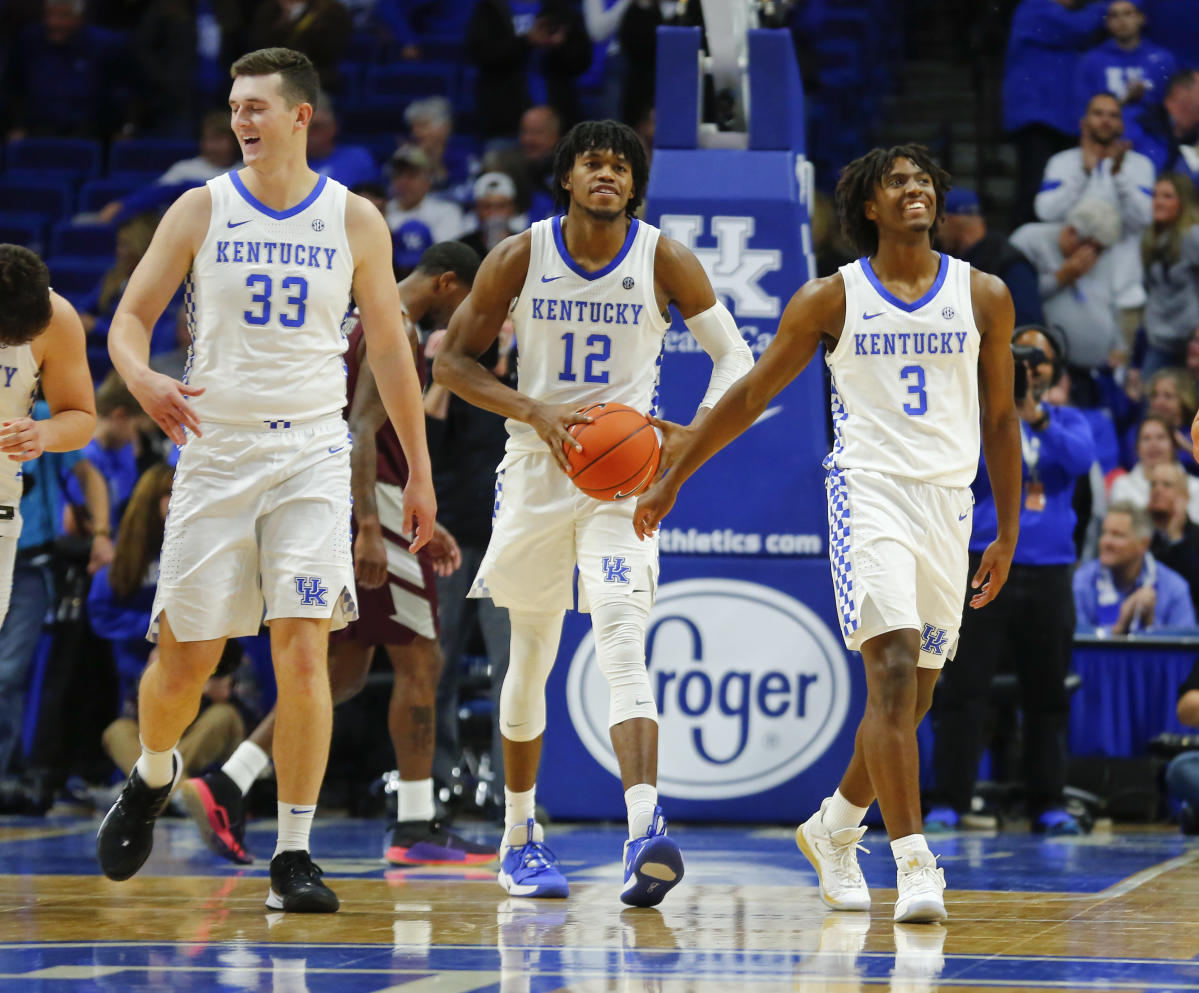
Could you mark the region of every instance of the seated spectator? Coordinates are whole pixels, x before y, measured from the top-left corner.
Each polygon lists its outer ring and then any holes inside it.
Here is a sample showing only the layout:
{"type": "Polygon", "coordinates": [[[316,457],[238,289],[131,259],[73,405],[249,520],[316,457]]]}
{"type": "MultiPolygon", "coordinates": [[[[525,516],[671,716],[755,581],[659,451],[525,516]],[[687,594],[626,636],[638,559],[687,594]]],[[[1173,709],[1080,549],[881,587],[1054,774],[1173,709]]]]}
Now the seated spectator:
{"type": "Polygon", "coordinates": [[[1183,369],[1167,368],[1158,371],[1149,379],[1146,389],[1146,409],[1148,413],[1158,414],[1171,427],[1171,436],[1177,458],[1188,472],[1196,472],[1196,463],[1192,450],[1190,427],[1196,411],[1196,395],[1194,382],[1183,369]]]}
{"type": "Polygon", "coordinates": [[[318,72],[322,91],[340,92],[341,80],[338,65],[344,57],[352,31],[352,18],[344,5],[336,0],[263,0],[252,15],[247,31],[245,49],[250,50],[279,46],[296,50],[308,56],[318,72]]]}
{"type": "Polygon", "coordinates": [[[456,204],[431,193],[432,183],[431,165],[426,153],[415,145],[402,145],[393,154],[390,161],[391,177],[391,197],[385,205],[385,218],[396,242],[397,264],[408,270],[414,267],[423,251],[436,242],[456,239],[463,233],[464,225],[461,208],[456,204]]]}
{"type": "Polygon", "coordinates": [[[1186,365],[1193,380],[1199,369],[1191,371],[1189,343],[1199,329],[1199,206],[1196,202],[1194,186],[1188,178],[1176,173],[1167,173],[1158,179],[1154,188],[1152,225],[1143,233],[1140,246],[1147,297],[1143,318],[1147,348],[1142,363],[1142,375],[1148,376],[1165,367],[1186,365]]]}
{"type": "Polygon", "coordinates": [[[110,323],[130,276],[148,248],[157,224],[157,217],[152,214],[141,214],[128,219],[118,228],[116,236],[116,256],[113,266],[107,271],[94,291],[90,296],[79,301],[78,312],[87,336],[88,357],[94,379],[101,379],[112,369],[107,350],[107,336],[110,323]]]}
{"type": "Polygon", "coordinates": [[[1156,529],[1149,549],[1157,560],[1177,572],[1186,580],[1191,593],[1192,605],[1199,609],[1199,526],[1194,523],[1188,513],[1188,481],[1194,482],[1176,461],[1160,462],[1148,470],[1150,489],[1148,510],[1156,529]]]}
{"type": "Polygon", "coordinates": [[[1045,322],[1057,326],[1064,334],[1072,368],[1071,378],[1077,404],[1084,406],[1094,405],[1081,393],[1093,370],[1124,361],[1125,344],[1118,318],[1117,302],[1127,281],[1107,250],[1119,240],[1120,220],[1116,207],[1103,199],[1084,199],[1070,208],[1063,223],[1032,223],[1023,225],[1012,234],[1010,242],[1028,258],[1037,271],[1045,322]]]}
{"type": "Polygon", "coordinates": [[[1111,92],[1124,105],[1131,109],[1149,106],[1162,101],[1168,81],[1178,68],[1171,51],[1142,38],[1145,16],[1138,3],[1131,0],[1113,0],[1106,6],[1105,23],[1110,39],[1083,55],[1079,62],[1076,79],[1076,91],[1079,108],[1084,107],[1093,95],[1102,92],[1111,92]]]}
{"type": "MultiPolygon", "coordinates": [[[[138,443],[139,431],[144,415],[141,407],[117,372],[113,369],[96,390],[97,423],[93,439],[83,450],[84,456],[99,470],[105,481],[109,493],[110,520],[103,525],[88,522],[89,526],[110,526],[115,533],[138,479],[138,443]]],[[[68,501],[82,504],[82,494],[77,482],[70,481],[66,490],[68,501]]]]}
{"type": "Polygon", "coordinates": [[[530,108],[521,116],[518,137],[519,146],[523,163],[523,185],[527,191],[529,223],[554,215],[555,182],[553,165],[553,151],[562,134],[562,116],[551,106],[535,106],[530,108]]]}
{"type": "MultiPolygon", "coordinates": [[[[1150,488],[1150,471],[1159,464],[1178,464],[1177,452],[1173,438],[1175,432],[1170,420],[1160,414],[1148,413],[1137,427],[1135,448],[1136,462],[1130,470],[1115,477],[1110,484],[1109,498],[1113,502],[1129,502],[1141,508],[1147,508],[1149,504],[1150,488]]],[[[1199,520],[1199,478],[1188,475],[1188,512],[1192,519],[1199,520]]]]}
{"type": "Polygon", "coordinates": [[[1174,75],[1167,85],[1165,96],[1161,104],[1154,104],[1135,116],[1128,124],[1128,135],[1137,151],[1151,159],[1158,174],[1170,172],[1181,172],[1195,179],[1199,172],[1199,154],[1194,147],[1199,137],[1199,69],[1184,69],[1174,75]]]}
{"type": "MultiPolygon", "coordinates": [[[[1124,291],[1117,303],[1120,308],[1140,307],[1144,302],[1139,248],[1140,236],[1152,219],[1152,192],[1155,170],[1149,159],[1131,149],[1131,143],[1122,138],[1124,127],[1120,103],[1111,93],[1101,92],[1091,96],[1080,123],[1080,145],[1055,154],[1047,163],[1041,188],[1035,200],[1036,214],[1041,221],[1053,222],[1062,221],[1073,206],[1088,198],[1106,200],[1119,210],[1120,237],[1111,250],[1116,266],[1125,276],[1124,291]]],[[[1128,0],[1118,0],[1115,6],[1128,0]]]]}
{"type": "Polygon", "coordinates": [[[307,155],[309,168],[320,175],[327,176],[352,189],[362,183],[378,182],[381,178],[381,172],[369,150],[360,146],[338,144],[337,139],[339,128],[332,99],[328,94],[322,93],[308,125],[307,138],[307,155]]]}
{"type": "MultiPolygon", "coordinates": [[[[1165,780],[1170,795],[1180,803],[1180,825],[1184,834],[1199,834],[1199,750],[1183,751],[1172,759],[1166,769],[1165,780]]],[[[1188,727],[1199,728],[1199,660],[1197,660],[1189,675],[1178,691],[1177,716],[1180,723],[1188,727]]]]}
{"type": "Polygon", "coordinates": [[[1042,323],[1042,308],[1036,271],[1030,262],[1002,233],[989,231],[977,194],[965,187],[954,187],[945,196],[945,216],[937,232],[941,244],[948,253],[969,263],[981,271],[999,276],[1009,290],[1014,304],[1016,326],[1042,323]]]}
{"type": "Polygon", "coordinates": [[[1122,635],[1196,626],[1195,614],[1186,582],[1178,573],[1159,563],[1149,551],[1154,528],[1148,512],[1126,501],[1109,506],[1100,536],[1098,558],[1084,563],[1076,571],[1073,582],[1078,632],[1105,635],[1122,635]]]}
{"type": "Polygon", "coordinates": [[[228,110],[214,110],[205,115],[201,126],[199,155],[173,164],[151,185],[120,200],[112,201],[102,207],[97,216],[104,223],[124,221],[145,211],[163,209],[186,189],[199,185],[240,165],[241,161],[239,147],[230,125],[230,116],[228,110]]]}
{"type": "Polygon", "coordinates": [[[459,195],[459,188],[469,183],[471,177],[478,172],[479,162],[470,154],[459,154],[446,158],[449,151],[449,140],[453,133],[453,109],[449,100],[441,95],[412,101],[404,113],[411,142],[419,147],[429,159],[432,178],[432,189],[461,202],[469,195],[469,187],[459,195]]]}
{"type": "Polygon", "coordinates": [[[467,221],[473,220],[475,227],[459,239],[474,249],[480,257],[484,256],[502,240],[523,230],[525,226],[516,211],[516,187],[511,177],[502,172],[488,172],[478,177],[473,187],[473,209],[467,221]]]}

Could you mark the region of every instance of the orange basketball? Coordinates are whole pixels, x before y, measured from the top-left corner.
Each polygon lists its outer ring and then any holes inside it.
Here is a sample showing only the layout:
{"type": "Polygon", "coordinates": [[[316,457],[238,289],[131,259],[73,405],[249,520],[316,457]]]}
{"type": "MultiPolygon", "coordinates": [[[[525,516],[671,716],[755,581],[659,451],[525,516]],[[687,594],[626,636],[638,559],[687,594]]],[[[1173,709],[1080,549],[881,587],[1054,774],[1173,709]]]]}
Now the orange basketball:
{"type": "Polygon", "coordinates": [[[593,422],[574,425],[568,430],[583,446],[581,452],[569,446],[564,446],[571,468],[570,477],[578,488],[594,499],[612,501],[635,495],[647,489],[658,471],[660,452],[656,432],[645,415],[624,404],[610,402],[591,405],[579,411],[593,418],[593,422]]]}

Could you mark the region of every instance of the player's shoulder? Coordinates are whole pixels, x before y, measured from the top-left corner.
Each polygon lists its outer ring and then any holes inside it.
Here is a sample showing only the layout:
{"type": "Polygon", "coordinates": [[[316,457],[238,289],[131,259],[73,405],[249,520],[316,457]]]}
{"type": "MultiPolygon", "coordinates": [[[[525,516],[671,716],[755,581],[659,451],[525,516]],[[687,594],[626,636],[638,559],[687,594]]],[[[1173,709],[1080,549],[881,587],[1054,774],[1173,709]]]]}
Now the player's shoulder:
{"type": "Polygon", "coordinates": [[[45,329],[31,343],[34,357],[39,367],[48,359],[52,359],[60,356],[75,355],[84,342],[85,333],[77,312],[72,304],[63,296],[52,290],[50,292],[51,318],[45,329]]]}
{"type": "Polygon", "coordinates": [[[531,264],[533,233],[530,228],[505,238],[486,255],[481,266],[485,268],[486,274],[494,278],[503,277],[523,283],[531,264]]]}
{"type": "Polygon", "coordinates": [[[844,308],[846,300],[846,286],[843,274],[839,270],[827,276],[813,278],[802,284],[792,297],[791,304],[801,304],[822,310],[829,309],[844,308]]]}
{"type": "Polygon", "coordinates": [[[999,276],[985,272],[970,265],[969,272],[971,294],[975,298],[984,300],[1010,295],[1006,285],[999,276]]]}

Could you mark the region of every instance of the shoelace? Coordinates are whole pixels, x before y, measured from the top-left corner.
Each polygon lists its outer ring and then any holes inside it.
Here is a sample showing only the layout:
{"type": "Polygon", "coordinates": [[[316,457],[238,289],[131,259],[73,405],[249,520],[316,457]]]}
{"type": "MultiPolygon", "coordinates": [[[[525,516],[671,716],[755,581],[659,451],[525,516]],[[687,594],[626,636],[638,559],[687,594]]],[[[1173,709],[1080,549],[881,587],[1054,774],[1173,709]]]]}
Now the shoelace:
{"type": "Polygon", "coordinates": [[[915,869],[902,872],[902,877],[905,885],[922,889],[935,888],[939,890],[945,888],[944,871],[934,863],[922,865],[915,869]]]}
{"type": "Polygon", "coordinates": [[[542,842],[531,841],[522,846],[519,866],[523,869],[535,869],[550,868],[557,859],[553,852],[542,842]]]}
{"type": "Polygon", "coordinates": [[[863,877],[855,854],[859,850],[869,855],[869,850],[858,841],[842,844],[838,844],[830,840],[827,845],[831,849],[833,864],[833,872],[841,882],[855,886],[863,883],[863,877]]]}
{"type": "Polygon", "coordinates": [[[308,859],[300,857],[286,858],[282,863],[282,868],[288,882],[298,877],[304,877],[319,883],[323,870],[315,863],[308,859]]]}

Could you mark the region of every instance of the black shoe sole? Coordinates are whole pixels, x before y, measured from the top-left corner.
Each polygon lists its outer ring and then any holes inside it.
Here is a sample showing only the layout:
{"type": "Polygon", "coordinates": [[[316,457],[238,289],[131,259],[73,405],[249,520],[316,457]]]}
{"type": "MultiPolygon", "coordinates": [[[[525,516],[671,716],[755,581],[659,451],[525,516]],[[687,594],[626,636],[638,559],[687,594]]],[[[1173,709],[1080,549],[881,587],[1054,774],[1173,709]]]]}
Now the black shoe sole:
{"type": "Polygon", "coordinates": [[[339,910],[340,902],[334,893],[326,888],[324,892],[312,891],[281,898],[271,887],[265,902],[268,909],[290,913],[332,913],[339,910]]]}

